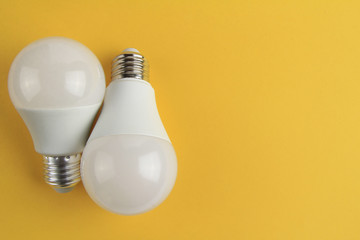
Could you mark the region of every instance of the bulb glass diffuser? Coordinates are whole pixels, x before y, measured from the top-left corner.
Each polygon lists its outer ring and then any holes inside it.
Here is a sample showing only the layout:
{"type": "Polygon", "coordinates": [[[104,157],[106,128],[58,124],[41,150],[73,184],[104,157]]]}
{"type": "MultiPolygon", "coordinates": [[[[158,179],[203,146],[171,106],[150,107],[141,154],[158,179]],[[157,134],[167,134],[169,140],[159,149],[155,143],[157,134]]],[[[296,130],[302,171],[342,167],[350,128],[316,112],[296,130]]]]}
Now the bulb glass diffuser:
{"type": "Polygon", "coordinates": [[[91,126],[105,94],[105,81],[103,69],[97,58],[88,48],[76,41],[61,37],[49,37],[33,42],[22,50],[16,57],[11,66],[8,78],[8,86],[10,97],[16,109],[23,119],[31,134],[36,151],[44,156],[45,181],[59,192],[66,192],[71,190],[74,185],[80,181],[80,156],[88,137],[91,126]]]}
{"type": "Polygon", "coordinates": [[[173,188],[177,173],[177,162],[175,152],[159,116],[156,105],[154,91],[149,82],[147,82],[148,76],[147,63],[144,57],[135,49],[127,49],[114,59],[112,69],[112,81],[107,89],[103,108],[98,121],[88,141],[83,153],[81,166],[82,180],[86,190],[92,199],[100,206],[114,213],[125,215],[132,215],[146,212],[154,208],[164,201],[173,188]]]}

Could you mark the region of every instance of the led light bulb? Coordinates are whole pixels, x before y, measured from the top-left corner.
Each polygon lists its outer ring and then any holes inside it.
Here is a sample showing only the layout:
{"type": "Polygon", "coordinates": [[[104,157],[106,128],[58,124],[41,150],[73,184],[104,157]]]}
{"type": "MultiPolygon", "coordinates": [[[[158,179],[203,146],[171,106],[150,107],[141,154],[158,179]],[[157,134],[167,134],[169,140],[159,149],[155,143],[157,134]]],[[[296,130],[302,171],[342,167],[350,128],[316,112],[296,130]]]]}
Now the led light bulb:
{"type": "Polygon", "coordinates": [[[114,59],[112,67],[112,81],[106,91],[104,104],[101,114],[84,150],[81,162],[81,170],[82,180],[86,190],[92,199],[100,206],[114,213],[125,215],[132,215],[141,213],[151,210],[163,202],[173,188],[177,172],[176,154],[168,137],[157,110],[154,91],[150,84],[146,81],[148,77],[147,63],[144,57],[135,49],[125,49],[119,56],[114,59]]]}
{"type": "Polygon", "coordinates": [[[22,50],[16,57],[11,66],[8,78],[8,87],[11,100],[27,126],[33,139],[35,150],[44,156],[45,181],[53,187],[57,192],[69,192],[80,180],[80,156],[88,137],[92,123],[101,104],[105,93],[105,81],[103,69],[97,58],[88,48],[76,41],[61,37],[49,37],[33,42],[22,50]]]}

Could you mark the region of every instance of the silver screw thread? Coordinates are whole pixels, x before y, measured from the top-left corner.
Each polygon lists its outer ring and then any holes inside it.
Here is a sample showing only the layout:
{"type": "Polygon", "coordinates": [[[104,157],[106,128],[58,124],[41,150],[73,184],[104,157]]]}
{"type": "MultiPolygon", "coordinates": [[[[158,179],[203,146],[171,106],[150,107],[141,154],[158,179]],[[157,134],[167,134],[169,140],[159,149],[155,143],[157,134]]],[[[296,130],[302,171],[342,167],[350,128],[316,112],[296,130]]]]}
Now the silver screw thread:
{"type": "Polygon", "coordinates": [[[47,184],[51,185],[57,192],[63,193],[71,191],[76,184],[80,181],[80,162],[81,154],[74,154],[76,155],[64,156],[43,156],[44,168],[44,178],[47,184]]]}
{"type": "Polygon", "coordinates": [[[114,58],[112,65],[112,80],[123,78],[133,78],[148,81],[149,74],[148,67],[148,63],[144,56],[139,53],[136,49],[125,49],[121,54],[114,58]]]}

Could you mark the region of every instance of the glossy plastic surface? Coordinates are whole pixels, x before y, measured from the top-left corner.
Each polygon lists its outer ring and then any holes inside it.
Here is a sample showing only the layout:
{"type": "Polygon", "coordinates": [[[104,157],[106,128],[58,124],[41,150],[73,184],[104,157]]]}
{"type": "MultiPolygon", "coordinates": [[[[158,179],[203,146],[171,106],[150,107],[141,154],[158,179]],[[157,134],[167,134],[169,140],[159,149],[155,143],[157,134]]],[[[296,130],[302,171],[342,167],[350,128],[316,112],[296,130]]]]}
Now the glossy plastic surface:
{"type": "Polygon", "coordinates": [[[23,49],[15,58],[11,66],[8,79],[8,85],[10,96],[15,107],[20,108],[32,109],[65,108],[91,105],[101,103],[104,95],[105,87],[104,73],[101,65],[97,58],[87,47],[76,41],[67,38],[59,37],[49,37],[33,42],[23,49]]]}
{"type": "Polygon", "coordinates": [[[100,206],[114,213],[126,215],[132,215],[142,213],[151,210],[163,202],[170,192],[174,185],[177,173],[177,164],[175,152],[170,142],[159,138],[147,136],[135,135],[118,135],[98,138],[91,141],[86,145],[83,153],[81,166],[82,176],[82,180],[86,190],[92,199],[100,206]]]}
{"type": "Polygon", "coordinates": [[[156,137],[166,140],[170,142],[169,138],[159,115],[156,103],[154,90],[150,84],[143,80],[128,78],[125,79],[121,79],[113,80],[107,88],[103,108],[95,127],[94,128],[89,139],[90,140],[111,135],[132,134],[144,135],[156,137]]]}
{"type": "Polygon", "coordinates": [[[78,107],[74,108],[58,109],[22,109],[18,108],[17,110],[23,119],[32,137],[35,149],[39,154],[50,156],[58,156],[71,155],[82,152],[84,148],[90,132],[92,124],[98,111],[100,104],[78,107]]]}

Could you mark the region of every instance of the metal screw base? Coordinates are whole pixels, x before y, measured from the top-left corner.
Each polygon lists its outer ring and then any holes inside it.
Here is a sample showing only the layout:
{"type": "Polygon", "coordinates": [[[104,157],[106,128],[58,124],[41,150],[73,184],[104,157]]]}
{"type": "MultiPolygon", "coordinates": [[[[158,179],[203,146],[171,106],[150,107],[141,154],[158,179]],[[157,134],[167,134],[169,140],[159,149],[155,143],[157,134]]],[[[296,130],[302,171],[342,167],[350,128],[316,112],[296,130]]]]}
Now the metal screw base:
{"type": "Polygon", "coordinates": [[[148,81],[148,65],[147,61],[143,55],[135,49],[131,48],[126,49],[119,55],[113,60],[112,67],[112,80],[124,78],[133,78],[148,81]]]}
{"type": "Polygon", "coordinates": [[[65,193],[71,191],[76,184],[80,181],[80,162],[81,154],[74,154],[76,155],[64,156],[43,156],[44,161],[44,178],[47,183],[52,186],[54,190],[60,193],[65,193]]]}

